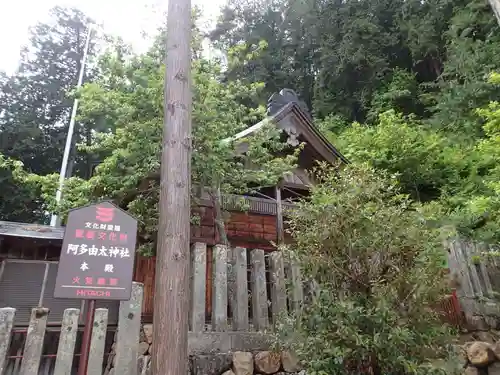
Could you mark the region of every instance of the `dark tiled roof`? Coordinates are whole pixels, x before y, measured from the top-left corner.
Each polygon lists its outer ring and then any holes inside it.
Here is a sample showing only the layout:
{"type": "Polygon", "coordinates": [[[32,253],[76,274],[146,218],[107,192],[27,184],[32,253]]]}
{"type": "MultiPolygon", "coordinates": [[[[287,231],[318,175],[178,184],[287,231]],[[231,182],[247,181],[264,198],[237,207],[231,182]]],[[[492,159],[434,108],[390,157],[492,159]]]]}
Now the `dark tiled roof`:
{"type": "Polygon", "coordinates": [[[43,225],[24,223],[0,221],[0,236],[9,236],[30,238],[49,239],[62,239],[65,231],[64,227],[52,227],[47,225],[43,225]]]}

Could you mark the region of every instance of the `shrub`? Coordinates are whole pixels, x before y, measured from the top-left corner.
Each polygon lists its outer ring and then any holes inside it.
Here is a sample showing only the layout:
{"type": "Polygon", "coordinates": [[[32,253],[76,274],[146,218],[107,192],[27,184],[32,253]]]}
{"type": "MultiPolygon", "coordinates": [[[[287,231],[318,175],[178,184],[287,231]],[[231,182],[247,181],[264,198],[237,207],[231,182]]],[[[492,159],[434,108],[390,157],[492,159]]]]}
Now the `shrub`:
{"type": "Polygon", "coordinates": [[[428,228],[422,216],[406,195],[400,194],[396,179],[366,166],[349,166],[341,170],[332,170],[323,166],[315,173],[319,184],[313,188],[309,199],[302,201],[289,219],[289,230],[294,240],[285,250],[299,261],[304,277],[316,285],[314,296],[296,316],[283,319],[277,328],[279,341],[294,350],[313,374],[381,374],[385,375],[445,373],[450,374],[450,370],[441,370],[435,363],[448,357],[451,332],[442,322],[433,306],[444,296],[446,285],[443,263],[445,254],[437,233],[428,228]]]}

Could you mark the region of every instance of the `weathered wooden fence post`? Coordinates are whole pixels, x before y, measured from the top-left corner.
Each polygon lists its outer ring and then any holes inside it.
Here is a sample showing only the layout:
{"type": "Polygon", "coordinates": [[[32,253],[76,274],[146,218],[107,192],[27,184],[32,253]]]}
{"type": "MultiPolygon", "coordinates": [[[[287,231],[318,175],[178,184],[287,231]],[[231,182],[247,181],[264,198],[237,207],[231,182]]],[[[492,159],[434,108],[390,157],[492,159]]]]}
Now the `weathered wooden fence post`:
{"type": "Polygon", "coordinates": [[[46,328],[47,319],[49,311],[47,308],[38,307],[32,309],[30,321],[28,329],[23,358],[21,365],[20,375],[31,375],[38,374],[46,328]]]}
{"type": "Polygon", "coordinates": [[[212,327],[214,331],[225,331],[228,325],[227,318],[228,294],[228,283],[227,276],[228,268],[227,264],[228,256],[228,247],[224,245],[216,245],[213,249],[213,272],[212,315],[212,327]]]}
{"type": "Polygon", "coordinates": [[[304,297],[302,277],[300,267],[294,259],[290,259],[287,263],[288,272],[290,280],[289,298],[291,310],[296,313],[299,313],[301,309],[304,297]]]}
{"type": "Polygon", "coordinates": [[[61,329],[54,372],[54,375],[71,375],[75,347],[78,329],[78,322],[80,311],[80,309],[66,309],[64,312],[61,329]]]}
{"type": "MultiPolygon", "coordinates": [[[[141,323],[141,316],[143,297],[143,284],[134,282],[132,288],[132,293],[130,301],[121,301],[120,306],[118,328],[118,333],[116,345],[116,365],[113,372],[117,375],[136,375],[137,371],[138,351],[141,323]]],[[[154,346],[159,343],[153,343],[154,346]]]]}
{"type": "Polygon", "coordinates": [[[267,329],[269,324],[268,303],[265,268],[265,255],[264,250],[258,249],[251,250],[251,257],[252,299],[253,325],[256,330],[263,330],[267,329]]]}
{"type": "Polygon", "coordinates": [[[0,375],[3,374],[6,366],[6,357],[10,346],[11,338],[11,333],[14,321],[16,309],[7,307],[0,309],[0,375]]]}
{"type": "Polygon", "coordinates": [[[108,310],[103,308],[99,308],[95,310],[92,334],[91,339],[91,344],[88,362],[87,371],[88,374],[92,374],[101,375],[102,373],[105,347],[106,335],[108,320],[108,310]]]}
{"type": "Polygon", "coordinates": [[[235,280],[234,290],[233,313],[234,330],[241,331],[248,330],[249,326],[248,307],[248,287],[247,264],[247,248],[237,247],[233,249],[234,270],[235,280]]]}
{"type": "Polygon", "coordinates": [[[191,283],[190,325],[192,332],[200,332],[204,330],[205,326],[206,291],[207,255],[207,247],[205,243],[198,242],[193,245],[191,251],[191,259],[192,263],[191,272],[192,276],[191,283]]]}
{"type": "MultiPolygon", "coordinates": [[[[50,372],[51,363],[46,361],[42,371],[40,368],[49,309],[38,307],[32,309],[20,370],[14,373],[20,375],[37,375],[40,371],[57,375],[71,375],[73,369],[74,353],[77,337],[80,310],[72,308],[66,309],[63,316],[56,359],[53,372],[50,372]]],[[[118,331],[116,346],[116,363],[114,369],[114,374],[127,375],[137,375],[138,352],[143,296],[143,284],[133,282],[132,295],[130,301],[122,301],[120,305],[118,331]]],[[[95,310],[91,347],[87,371],[88,374],[97,375],[102,375],[108,319],[108,309],[100,308],[95,310]]],[[[7,368],[7,353],[9,352],[12,329],[14,325],[15,308],[0,308],[0,375],[4,373],[7,368]]]]}
{"type": "Polygon", "coordinates": [[[271,301],[273,323],[276,323],[279,316],[285,312],[287,308],[286,291],[284,268],[284,264],[283,253],[280,251],[276,251],[272,253],[271,252],[270,257],[271,301]]]}

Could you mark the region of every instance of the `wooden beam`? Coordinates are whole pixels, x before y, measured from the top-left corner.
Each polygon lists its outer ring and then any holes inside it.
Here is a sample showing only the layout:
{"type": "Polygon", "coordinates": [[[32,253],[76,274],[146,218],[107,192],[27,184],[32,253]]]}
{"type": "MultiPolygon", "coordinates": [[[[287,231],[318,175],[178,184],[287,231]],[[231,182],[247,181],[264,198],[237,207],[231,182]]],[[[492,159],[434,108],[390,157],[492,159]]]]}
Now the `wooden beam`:
{"type": "Polygon", "coordinates": [[[277,208],[276,223],[277,221],[277,236],[278,244],[282,244],[284,240],[284,234],[283,213],[283,209],[281,195],[281,187],[282,186],[278,185],[275,188],[275,193],[277,208]]]}

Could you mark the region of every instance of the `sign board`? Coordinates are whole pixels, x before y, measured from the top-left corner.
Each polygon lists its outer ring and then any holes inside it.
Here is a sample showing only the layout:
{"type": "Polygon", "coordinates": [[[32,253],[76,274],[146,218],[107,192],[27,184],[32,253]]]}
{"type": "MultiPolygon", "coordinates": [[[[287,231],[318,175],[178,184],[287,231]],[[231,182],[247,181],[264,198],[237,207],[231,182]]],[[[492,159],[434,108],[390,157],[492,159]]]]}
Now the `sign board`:
{"type": "Polygon", "coordinates": [[[137,221],[127,213],[109,202],[101,203],[87,206],[70,211],[67,222],[61,251],[54,293],[54,298],[119,300],[129,300],[131,295],[137,227],[137,221]]]}

